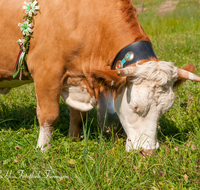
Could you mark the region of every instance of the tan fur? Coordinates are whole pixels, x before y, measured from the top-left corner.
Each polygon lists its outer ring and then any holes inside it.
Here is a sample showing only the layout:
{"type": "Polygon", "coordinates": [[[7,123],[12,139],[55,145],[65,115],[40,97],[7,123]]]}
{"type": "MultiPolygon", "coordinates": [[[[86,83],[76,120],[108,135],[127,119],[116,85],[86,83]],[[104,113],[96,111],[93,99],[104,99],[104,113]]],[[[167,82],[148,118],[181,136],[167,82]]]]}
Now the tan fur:
{"type": "MultiPolygon", "coordinates": [[[[130,0],[120,1],[112,0],[108,2],[105,0],[100,1],[80,0],[76,0],[72,1],[68,0],[62,1],[55,0],[50,3],[46,0],[38,1],[41,8],[41,13],[34,17],[35,21],[33,31],[34,38],[31,39],[30,50],[28,56],[28,66],[36,85],[36,90],[39,104],[45,104],[40,103],[43,96],[52,93],[56,95],[57,104],[63,86],[63,82],[74,85],[74,77],[78,86],[81,82],[87,85],[88,91],[92,96],[98,97],[99,90],[95,90],[100,87],[93,84],[94,82],[90,74],[92,70],[97,70],[102,71],[109,70],[116,55],[121,49],[133,42],[140,40],[145,40],[150,41],[148,37],[140,25],[137,16],[136,10],[132,5],[130,0]],[[82,76],[77,76],[81,73],[82,76]],[[64,77],[66,75],[66,81],[64,77]]],[[[22,35],[17,25],[22,22],[24,11],[22,8],[24,0],[17,1],[13,0],[8,1],[4,0],[0,2],[0,28],[0,39],[3,47],[0,52],[0,58],[1,69],[12,71],[15,64],[19,49],[17,41],[22,35]]],[[[44,109],[41,105],[41,110],[46,109],[50,110],[46,104],[44,109]]],[[[43,125],[44,121],[40,124],[43,125]]],[[[54,104],[52,102],[48,104],[54,104]]]]}
{"type": "MultiPolygon", "coordinates": [[[[98,1],[82,0],[55,0],[50,3],[46,0],[42,0],[38,2],[41,9],[41,13],[34,17],[33,37],[30,43],[30,49],[27,62],[29,70],[34,80],[36,91],[39,110],[38,117],[41,128],[45,124],[52,128],[57,121],[59,113],[59,100],[62,90],[65,85],[69,85],[80,86],[85,85],[87,90],[91,97],[95,96],[97,98],[102,86],[98,83],[91,76],[91,74],[95,69],[96,75],[102,72],[107,72],[108,84],[114,79],[114,84],[113,88],[117,88],[122,84],[124,84],[124,80],[117,76],[115,71],[110,73],[110,68],[115,57],[120,50],[131,43],[141,40],[145,40],[150,41],[148,37],[140,25],[137,16],[136,10],[132,5],[131,0],[112,0],[108,2],[107,0],[98,1]]],[[[2,47],[0,51],[0,80],[12,80],[13,71],[19,50],[17,41],[22,35],[17,23],[22,23],[24,12],[22,8],[24,0],[4,0],[0,2],[0,39],[2,47]]]]}

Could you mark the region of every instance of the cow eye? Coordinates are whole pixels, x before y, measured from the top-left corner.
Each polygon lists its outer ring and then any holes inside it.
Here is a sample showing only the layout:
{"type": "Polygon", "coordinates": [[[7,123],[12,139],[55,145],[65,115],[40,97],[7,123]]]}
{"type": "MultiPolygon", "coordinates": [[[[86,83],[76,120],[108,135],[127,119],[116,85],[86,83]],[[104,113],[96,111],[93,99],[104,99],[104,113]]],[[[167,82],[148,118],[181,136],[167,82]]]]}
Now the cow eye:
{"type": "Polygon", "coordinates": [[[137,112],[139,112],[139,108],[137,104],[135,102],[131,101],[130,104],[131,108],[137,112]]]}

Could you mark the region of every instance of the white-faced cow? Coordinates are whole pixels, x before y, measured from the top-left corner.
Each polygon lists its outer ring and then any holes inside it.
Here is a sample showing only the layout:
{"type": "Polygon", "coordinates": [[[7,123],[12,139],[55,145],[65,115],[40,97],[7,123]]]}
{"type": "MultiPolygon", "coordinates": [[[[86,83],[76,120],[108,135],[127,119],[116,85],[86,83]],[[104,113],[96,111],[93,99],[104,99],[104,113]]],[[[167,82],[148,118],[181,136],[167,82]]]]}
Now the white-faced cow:
{"type": "MultiPolygon", "coordinates": [[[[28,54],[27,63],[28,68],[34,81],[37,98],[37,114],[40,125],[40,132],[37,146],[43,150],[45,144],[49,145],[52,131],[59,117],[59,101],[60,95],[69,106],[70,110],[70,119],[69,136],[79,137],[81,131],[82,121],[80,113],[85,117],[87,111],[91,110],[97,103],[101,93],[106,94],[112,94],[115,110],[127,135],[126,150],[142,148],[147,151],[160,147],[156,137],[157,124],[159,117],[167,111],[172,105],[174,101],[174,96],[173,87],[176,82],[187,79],[196,81],[200,81],[199,77],[193,74],[194,70],[194,65],[189,65],[182,69],[178,69],[174,64],[170,62],[160,61],[156,56],[152,48],[151,42],[138,21],[136,10],[130,0],[55,0],[51,1],[45,0],[39,0],[38,4],[41,12],[34,17],[34,26],[28,54]]],[[[0,42],[1,46],[0,53],[0,93],[6,93],[10,89],[32,81],[32,79],[23,73],[21,81],[18,76],[13,79],[14,69],[19,49],[17,41],[22,35],[18,25],[22,20],[25,13],[22,7],[25,0],[0,0],[0,42]]]]}

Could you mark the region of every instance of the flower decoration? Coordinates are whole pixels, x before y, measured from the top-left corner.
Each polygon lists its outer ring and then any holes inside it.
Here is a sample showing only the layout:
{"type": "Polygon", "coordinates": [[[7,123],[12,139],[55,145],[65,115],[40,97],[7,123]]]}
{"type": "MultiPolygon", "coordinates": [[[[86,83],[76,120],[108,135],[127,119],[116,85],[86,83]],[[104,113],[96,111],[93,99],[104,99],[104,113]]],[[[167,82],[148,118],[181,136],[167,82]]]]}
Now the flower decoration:
{"type": "Polygon", "coordinates": [[[24,48],[25,42],[26,42],[24,38],[20,38],[17,42],[22,50],[25,51],[25,46],[24,48]]]}
{"type": "Polygon", "coordinates": [[[37,11],[41,10],[39,6],[35,6],[38,4],[37,0],[29,0],[28,4],[26,1],[24,2],[25,6],[23,6],[23,9],[25,9],[25,14],[26,14],[23,18],[23,23],[19,23],[18,25],[23,35],[23,38],[21,38],[17,41],[20,47],[20,51],[18,55],[17,61],[14,69],[16,72],[13,76],[14,79],[18,74],[20,70],[20,75],[19,79],[21,80],[22,74],[22,70],[24,69],[30,74],[28,70],[26,61],[27,59],[27,55],[29,50],[30,44],[30,40],[33,36],[32,37],[33,27],[33,23],[34,19],[33,17],[37,14],[36,10],[37,11]]]}
{"type": "Polygon", "coordinates": [[[19,23],[18,26],[20,26],[20,29],[23,35],[26,36],[24,35],[29,36],[30,36],[30,34],[34,31],[31,29],[33,26],[33,25],[31,22],[29,25],[29,20],[24,21],[23,23],[19,23]]]}
{"type": "Polygon", "coordinates": [[[33,2],[31,1],[33,0],[29,0],[28,4],[26,1],[24,2],[25,6],[23,6],[23,9],[25,9],[25,14],[28,14],[31,18],[34,14],[35,15],[38,13],[35,11],[40,10],[40,7],[35,5],[38,3],[36,0],[33,2]]]}

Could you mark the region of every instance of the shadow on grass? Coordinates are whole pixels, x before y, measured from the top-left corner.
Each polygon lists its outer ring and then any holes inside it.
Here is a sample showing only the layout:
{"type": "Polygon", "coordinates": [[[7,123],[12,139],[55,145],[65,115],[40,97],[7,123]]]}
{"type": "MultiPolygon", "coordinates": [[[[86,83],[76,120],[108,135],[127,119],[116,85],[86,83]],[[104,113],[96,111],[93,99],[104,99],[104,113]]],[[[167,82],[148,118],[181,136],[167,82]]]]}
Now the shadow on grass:
{"type": "MultiPolygon", "coordinates": [[[[36,109],[36,105],[34,104],[29,104],[29,106],[24,106],[12,105],[12,109],[11,107],[0,104],[0,130],[3,129],[8,130],[9,128],[13,130],[18,130],[21,128],[30,129],[34,124],[38,126],[39,126],[39,123],[37,119],[36,109]]],[[[61,128],[59,125],[63,126],[64,125],[63,129],[65,130],[69,128],[69,111],[66,105],[61,103],[60,106],[60,113],[59,120],[57,123],[55,128],[61,128]]]]}
{"type": "MultiPolygon", "coordinates": [[[[173,120],[166,118],[168,117],[164,115],[160,118],[158,128],[158,140],[165,143],[166,139],[173,139],[178,141],[185,142],[188,140],[188,135],[191,131],[191,127],[186,128],[182,129],[180,129],[178,125],[173,120]]],[[[188,122],[188,126],[192,126],[192,123],[190,122],[188,122]]]]}
{"type": "MultiPolygon", "coordinates": [[[[1,104],[0,106],[1,110],[0,115],[0,130],[2,129],[6,130],[11,129],[16,131],[21,128],[30,129],[35,123],[39,129],[39,124],[36,115],[36,105],[32,104],[28,106],[21,107],[16,105],[12,105],[12,108],[10,108],[1,104]]],[[[176,139],[180,141],[184,142],[188,140],[188,134],[190,130],[191,132],[191,127],[182,129],[180,130],[177,125],[173,120],[169,119],[164,115],[159,120],[160,129],[158,129],[158,137],[159,141],[164,142],[166,141],[166,137],[176,139]]],[[[55,130],[59,129],[62,136],[67,136],[69,127],[69,122],[70,118],[69,114],[69,110],[65,103],[61,102],[60,105],[60,112],[59,119],[54,129],[55,130]]],[[[90,130],[89,135],[89,139],[93,139],[98,137],[102,130],[98,127],[97,120],[97,112],[95,108],[88,113],[87,121],[85,123],[87,130],[90,130]]],[[[111,135],[104,132],[103,135],[105,139],[110,140],[115,134],[111,135]]],[[[125,133],[118,136],[120,138],[127,138],[125,133]]],[[[188,123],[188,125],[192,126],[192,123],[188,123]]]]}
{"type": "Polygon", "coordinates": [[[0,104],[0,129],[3,129],[8,130],[9,128],[13,130],[17,130],[21,128],[22,127],[27,129],[31,127],[34,123],[34,119],[36,115],[36,110],[35,105],[31,105],[27,107],[26,106],[22,107],[21,107],[17,105],[12,105],[12,108],[9,107],[4,105],[5,104],[0,104]]]}
{"type": "MultiPolygon", "coordinates": [[[[6,105],[6,107],[4,104],[0,104],[0,130],[2,129],[6,130],[10,129],[16,131],[20,129],[20,128],[29,129],[34,125],[38,126],[39,129],[39,123],[37,119],[36,110],[36,105],[34,104],[29,104],[29,106],[25,106],[12,105],[12,108],[6,105]]],[[[60,106],[59,115],[59,119],[54,129],[55,130],[59,129],[60,133],[65,136],[67,136],[70,123],[70,115],[69,110],[67,105],[61,101],[60,106]]],[[[97,124],[97,113],[95,108],[88,113],[87,122],[86,120],[87,124],[86,123],[88,129],[90,126],[90,134],[91,138],[94,138],[100,131],[97,124]]]]}

